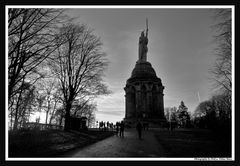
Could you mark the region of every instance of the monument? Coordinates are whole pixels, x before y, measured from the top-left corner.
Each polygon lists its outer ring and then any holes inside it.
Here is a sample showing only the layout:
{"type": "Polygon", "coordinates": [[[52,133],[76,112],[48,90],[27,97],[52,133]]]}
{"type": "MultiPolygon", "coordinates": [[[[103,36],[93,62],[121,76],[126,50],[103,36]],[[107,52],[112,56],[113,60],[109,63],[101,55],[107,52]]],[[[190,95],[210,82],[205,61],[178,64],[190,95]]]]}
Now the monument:
{"type": "Polygon", "coordinates": [[[148,40],[148,23],[146,19],[146,32],[142,31],[139,38],[139,42],[138,59],[129,79],[127,80],[125,88],[124,87],[125,93],[125,116],[124,120],[126,124],[132,126],[136,124],[137,120],[142,120],[140,121],[147,122],[153,126],[158,126],[162,124],[166,121],[164,114],[164,108],[163,95],[164,97],[163,91],[164,87],[162,84],[161,79],[156,76],[156,73],[152,66],[150,62],[147,61],[147,57],[148,47],[147,48],[148,40]]]}

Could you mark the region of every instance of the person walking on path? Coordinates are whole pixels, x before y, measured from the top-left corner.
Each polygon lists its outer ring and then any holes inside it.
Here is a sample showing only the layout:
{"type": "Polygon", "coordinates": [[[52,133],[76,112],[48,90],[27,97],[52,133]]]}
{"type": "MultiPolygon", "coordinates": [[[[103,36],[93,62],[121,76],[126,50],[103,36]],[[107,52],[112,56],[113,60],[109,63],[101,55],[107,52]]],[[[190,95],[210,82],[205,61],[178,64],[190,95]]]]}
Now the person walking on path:
{"type": "Polygon", "coordinates": [[[124,137],[124,123],[125,122],[121,121],[120,126],[120,137],[124,137]]]}
{"type": "Polygon", "coordinates": [[[141,139],[142,139],[142,129],[143,127],[140,121],[138,121],[136,128],[138,132],[138,138],[141,139]]]}
{"type": "Polygon", "coordinates": [[[119,122],[116,122],[116,136],[118,136],[119,130],[119,122]]]}

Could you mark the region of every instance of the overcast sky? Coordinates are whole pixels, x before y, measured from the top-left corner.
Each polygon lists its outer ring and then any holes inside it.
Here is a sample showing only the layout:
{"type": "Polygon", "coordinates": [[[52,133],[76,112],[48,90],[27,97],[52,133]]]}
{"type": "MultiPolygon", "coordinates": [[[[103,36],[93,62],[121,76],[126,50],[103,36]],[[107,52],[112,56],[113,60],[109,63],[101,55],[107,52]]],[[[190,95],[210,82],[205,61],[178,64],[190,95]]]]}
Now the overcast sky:
{"type": "Polygon", "coordinates": [[[113,122],[122,120],[125,115],[125,94],[124,89],[127,79],[130,78],[132,71],[138,58],[138,41],[141,31],[145,29],[145,19],[148,18],[149,26],[149,38],[147,59],[152,65],[165,87],[164,92],[164,107],[178,107],[182,99],[190,112],[193,112],[199,103],[198,92],[202,101],[208,99],[213,92],[209,77],[208,71],[211,67],[214,61],[213,48],[213,31],[210,27],[214,24],[211,10],[207,9],[84,9],[72,9],[67,12],[71,17],[76,17],[76,21],[87,25],[95,30],[94,33],[101,38],[103,45],[103,49],[106,53],[110,63],[105,75],[104,79],[113,93],[110,95],[97,99],[98,110],[96,113],[96,119],[113,122]]]}

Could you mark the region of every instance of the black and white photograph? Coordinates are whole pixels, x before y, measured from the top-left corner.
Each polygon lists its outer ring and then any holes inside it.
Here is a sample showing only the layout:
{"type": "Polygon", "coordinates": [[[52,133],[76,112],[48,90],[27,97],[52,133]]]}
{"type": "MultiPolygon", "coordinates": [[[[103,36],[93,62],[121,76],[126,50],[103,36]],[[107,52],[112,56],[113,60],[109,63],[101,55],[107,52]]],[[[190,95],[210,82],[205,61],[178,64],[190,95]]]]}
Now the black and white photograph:
{"type": "Polygon", "coordinates": [[[5,113],[5,157],[7,161],[31,160],[88,161],[102,160],[133,161],[177,161],[181,160],[190,161],[235,161],[235,114],[234,53],[235,45],[234,41],[235,10],[234,5],[202,6],[163,6],[159,5],[105,6],[31,6],[5,5],[5,39],[6,43],[5,64],[5,96],[6,100],[5,113]]]}

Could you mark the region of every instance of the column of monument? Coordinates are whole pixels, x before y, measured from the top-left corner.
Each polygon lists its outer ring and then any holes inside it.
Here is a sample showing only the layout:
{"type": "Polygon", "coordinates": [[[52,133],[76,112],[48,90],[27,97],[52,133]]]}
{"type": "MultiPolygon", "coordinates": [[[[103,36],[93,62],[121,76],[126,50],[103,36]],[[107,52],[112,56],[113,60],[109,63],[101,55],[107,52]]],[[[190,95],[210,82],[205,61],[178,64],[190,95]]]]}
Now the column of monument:
{"type": "Polygon", "coordinates": [[[129,90],[127,87],[125,88],[124,89],[126,93],[125,96],[125,101],[126,115],[125,114],[126,118],[129,118],[129,114],[130,110],[129,106],[130,96],[129,90]]]}
{"type": "Polygon", "coordinates": [[[136,85],[138,86],[135,86],[136,90],[136,118],[140,118],[141,116],[141,110],[142,106],[141,99],[141,89],[140,85],[136,85]]]}
{"type": "Polygon", "coordinates": [[[152,110],[151,106],[152,108],[152,99],[151,101],[152,97],[152,87],[150,84],[147,89],[147,106],[148,110],[147,108],[148,118],[149,116],[149,115],[152,110]]]}
{"type": "Polygon", "coordinates": [[[161,110],[160,113],[161,117],[164,117],[164,109],[163,96],[164,96],[163,91],[164,88],[161,86],[160,88],[159,86],[160,92],[159,98],[159,102],[160,106],[159,104],[159,110],[161,110]]]}
{"type": "Polygon", "coordinates": [[[135,103],[135,93],[132,87],[126,87],[125,90],[126,91],[125,98],[126,115],[126,118],[130,118],[133,117],[136,109],[135,106],[136,108],[135,103]]]}

